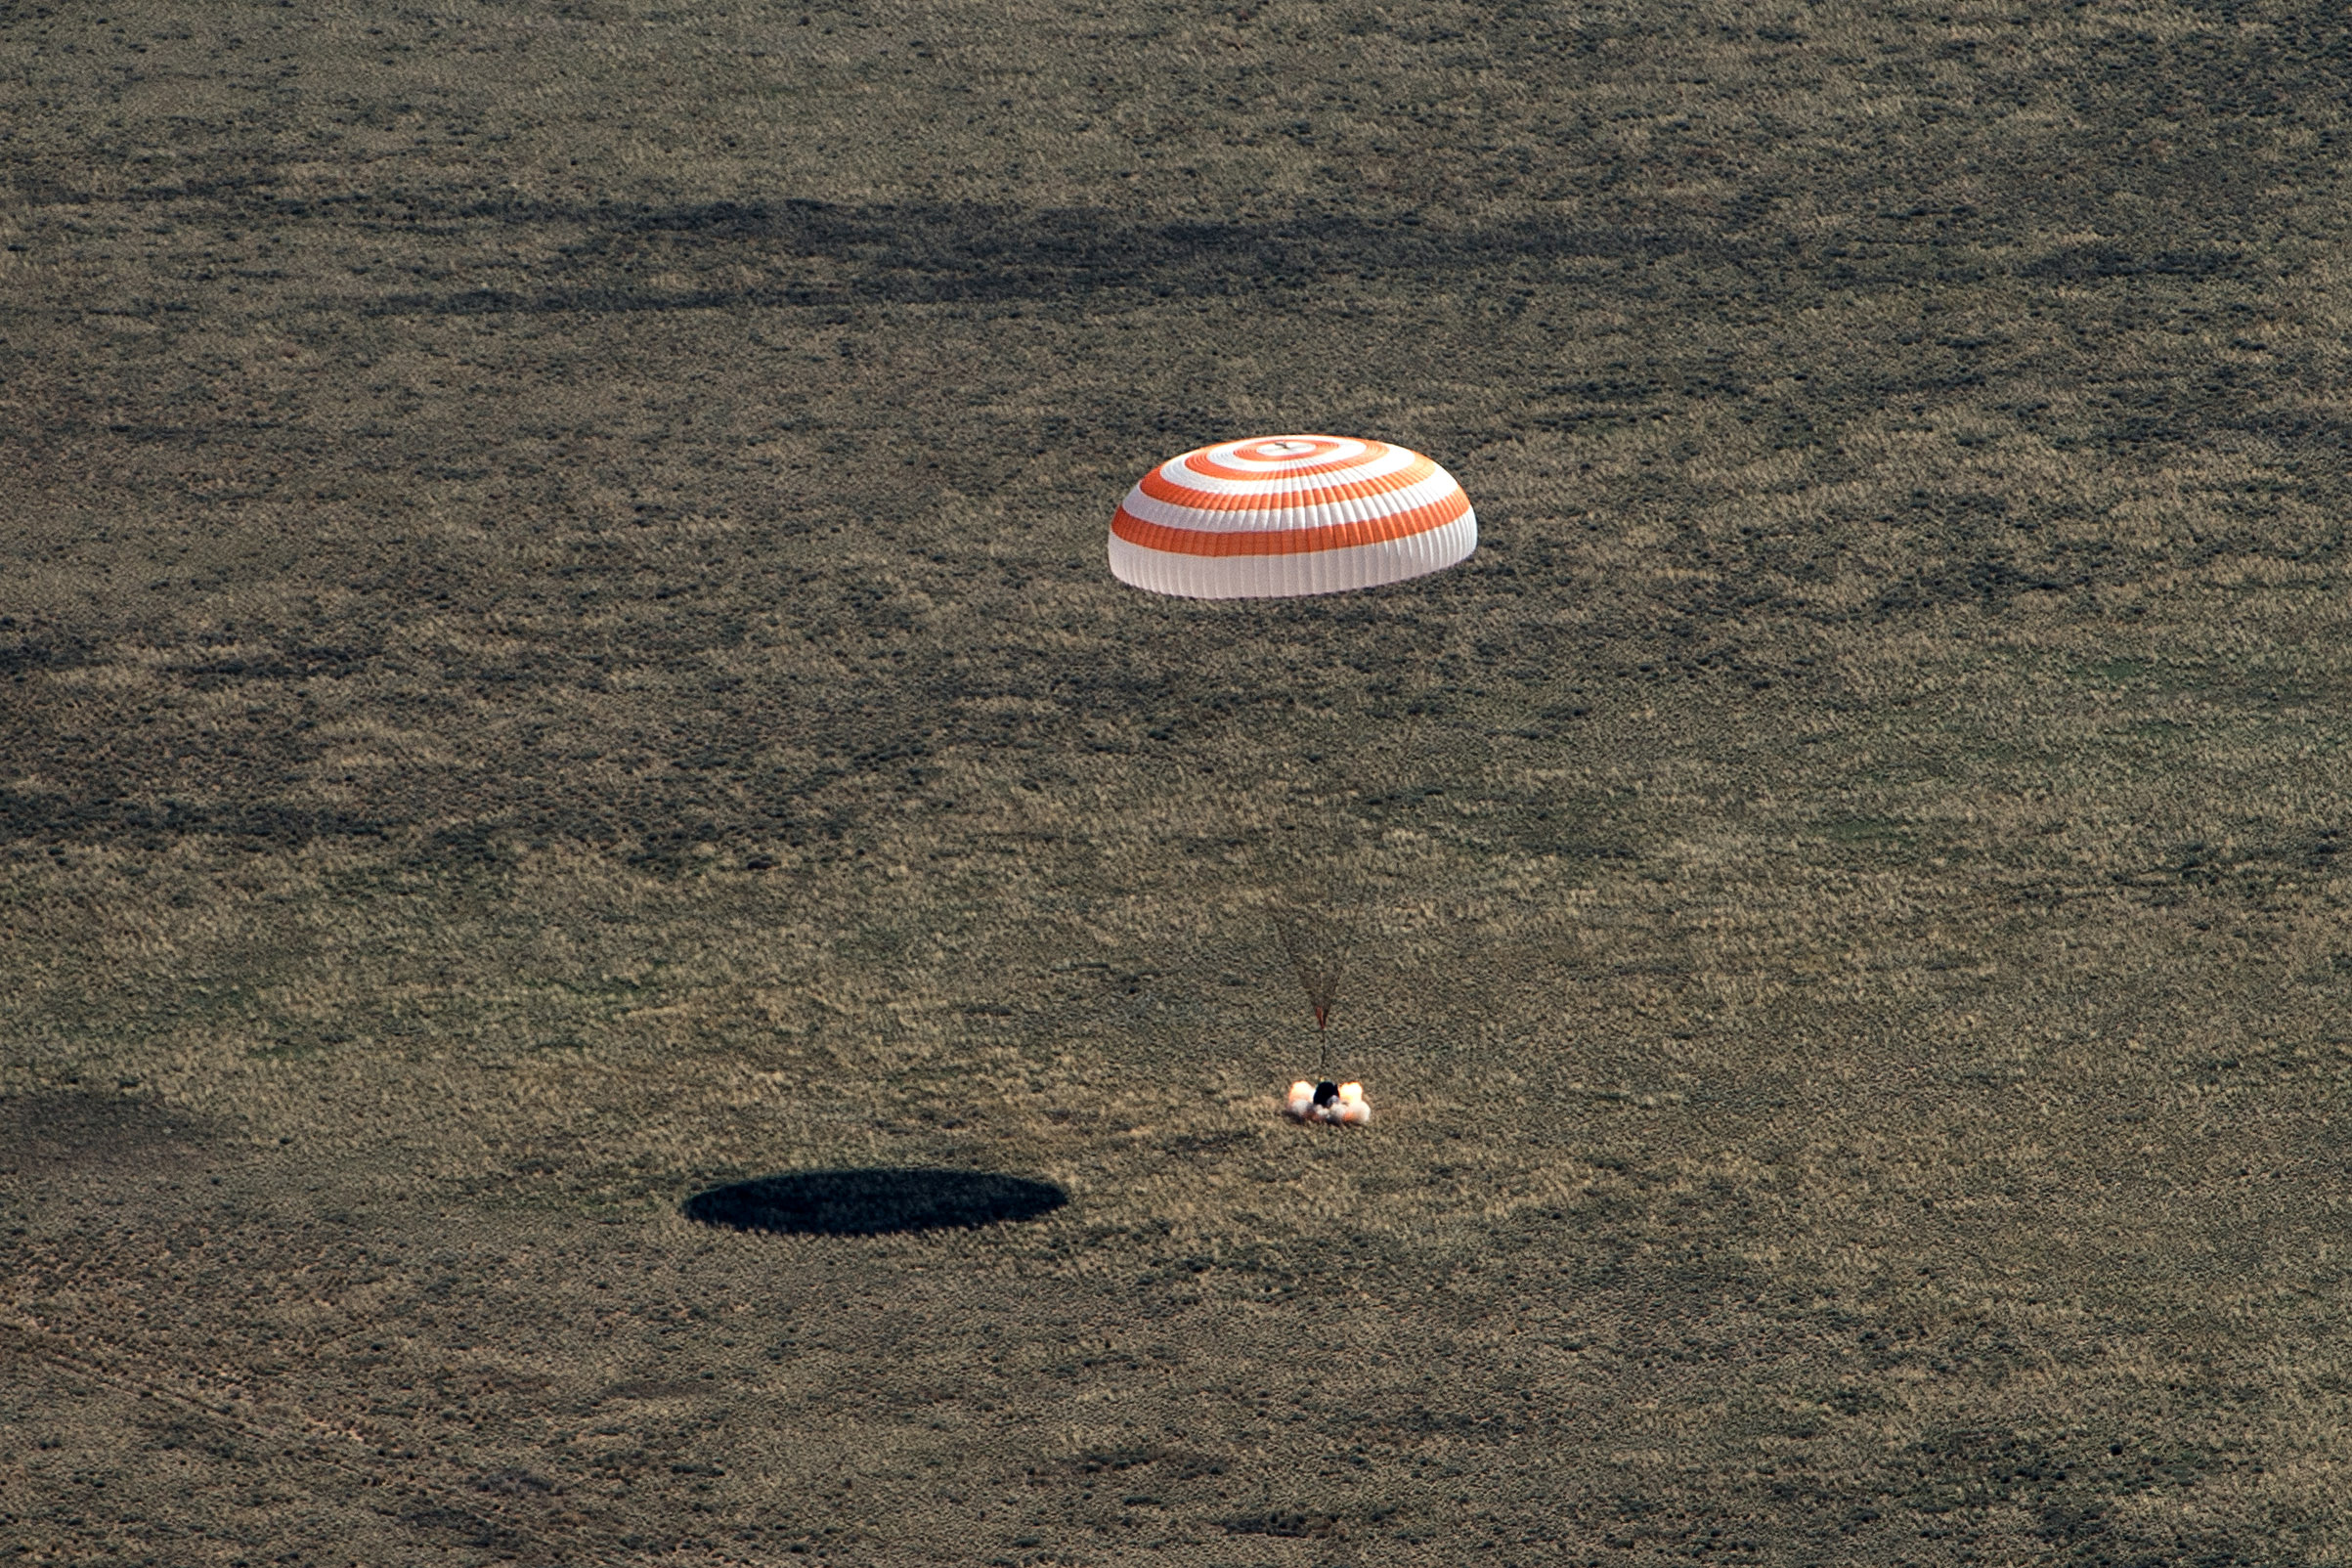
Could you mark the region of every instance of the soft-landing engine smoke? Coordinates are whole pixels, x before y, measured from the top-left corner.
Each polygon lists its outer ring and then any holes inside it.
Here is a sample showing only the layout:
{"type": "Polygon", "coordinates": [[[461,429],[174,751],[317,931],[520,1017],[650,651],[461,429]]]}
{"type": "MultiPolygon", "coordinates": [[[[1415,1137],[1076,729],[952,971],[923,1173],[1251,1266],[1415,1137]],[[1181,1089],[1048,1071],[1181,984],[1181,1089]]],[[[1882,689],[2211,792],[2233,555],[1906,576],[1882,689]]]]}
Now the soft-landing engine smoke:
{"type": "Polygon", "coordinates": [[[1364,1125],[1371,1119],[1372,1111],[1360,1082],[1336,1084],[1328,1081],[1320,1084],[1302,1080],[1292,1084],[1285,1099],[1285,1111],[1293,1119],[1304,1122],[1317,1121],[1342,1125],[1364,1125]]]}

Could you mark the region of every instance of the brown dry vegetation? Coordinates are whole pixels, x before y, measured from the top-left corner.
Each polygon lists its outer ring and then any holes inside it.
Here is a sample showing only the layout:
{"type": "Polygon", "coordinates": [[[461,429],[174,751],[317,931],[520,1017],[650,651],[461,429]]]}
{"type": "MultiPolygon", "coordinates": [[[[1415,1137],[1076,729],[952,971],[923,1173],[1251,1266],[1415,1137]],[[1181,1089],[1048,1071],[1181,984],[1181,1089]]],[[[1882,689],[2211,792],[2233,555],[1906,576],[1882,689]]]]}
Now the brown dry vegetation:
{"type": "Polygon", "coordinates": [[[1045,7],[544,5],[159,5],[0,7],[0,1550],[18,1561],[1372,1562],[2309,1563],[2346,1553],[2345,986],[2346,30],[2314,8],[2251,5],[1045,7]],[[1344,600],[1199,606],[1134,595],[1102,569],[1105,519],[1143,465],[1203,440],[1300,427],[1382,435],[1436,455],[1478,501],[1487,544],[1458,572],[1344,600]],[[688,1221],[692,1194],[774,1171],[885,1165],[966,1167],[1059,1183],[1069,1202],[1022,1226],[863,1238],[745,1234],[688,1221]],[[1359,931],[1332,1047],[1380,1111],[1362,1136],[1282,1125],[1274,1098],[1317,1049],[1266,901],[1336,900],[1359,931]]]}

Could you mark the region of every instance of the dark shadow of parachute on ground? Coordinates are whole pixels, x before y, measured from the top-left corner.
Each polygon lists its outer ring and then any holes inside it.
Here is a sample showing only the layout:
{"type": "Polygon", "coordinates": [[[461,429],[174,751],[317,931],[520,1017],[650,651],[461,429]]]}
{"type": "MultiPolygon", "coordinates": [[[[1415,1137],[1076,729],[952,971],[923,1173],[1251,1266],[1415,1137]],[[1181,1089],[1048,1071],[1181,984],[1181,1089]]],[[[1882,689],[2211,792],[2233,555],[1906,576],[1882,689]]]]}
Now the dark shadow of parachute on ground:
{"type": "Polygon", "coordinates": [[[938,1168],[872,1167],[790,1172],[712,1189],[694,1196],[681,1206],[687,1219],[737,1230],[805,1235],[866,1236],[978,1227],[1037,1218],[1067,1203],[1067,1193],[1055,1184],[988,1172],[938,1168]]]}

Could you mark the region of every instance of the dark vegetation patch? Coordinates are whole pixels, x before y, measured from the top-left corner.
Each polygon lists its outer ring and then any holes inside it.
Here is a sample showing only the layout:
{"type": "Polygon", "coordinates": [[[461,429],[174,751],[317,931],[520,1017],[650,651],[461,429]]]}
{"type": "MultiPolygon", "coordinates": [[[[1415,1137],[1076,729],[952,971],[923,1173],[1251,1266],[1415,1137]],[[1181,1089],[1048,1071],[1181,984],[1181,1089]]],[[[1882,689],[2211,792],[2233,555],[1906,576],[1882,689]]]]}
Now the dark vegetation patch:
{"type": "Polygon", "coordinates": [[[0,1095],[0,1170],[30,1174],[130,1170],[154,1158],[189,1154],[201,1147],[211,1133],[204,1120],[161,1103],[140,1084],[120,1084],[111,1092],[98,1088],[0,1095]]]}
{"type": "Polygon", "coordinates": [[[444,1546],[460,1546],[511,1558],[534,1542],[506,1525],[462,1508],[431,1501],[411,1505],[400,1513],[401,1522],[414,1532],[444,1546]]]}
{"type": "Polygon", "coordinates": [[[2322,887],[2337,874],[2345,842],[2344,829],[2323,826],[2283,839],[2193,840],[2175,845],[2153,860],[2115,870],[2112,879],[2160,907],[2176,905],[2197,894],[2218,894],[2260,905],[2286,894],[2322,887]]]}
{"type": "Polygon", "coordinates": [[[17,630],[15,618],[0,616],[0,679],[21,683],[33,674],[75,669],[88,663],[93,652],[86,639],[53,631],[17,630]]]}
{"type": "Polygon", "coordinates": [[[1285,1509],[1274,1509],[1233,1516],[1223,1521],[1223,1529],[1230,1535],[1270,1537],[1291,1539],[1329,1539],[1345,1535],[1343,1521],[1338,1515],[1317,1511],[1285,1509]]]}
{"type": "Polygon", "coordinates": [[[375,840],[385,836],[386,823],[340,811],[247,801],[208,806],[174,800],[149,802],[103,795],[81,798],[53,794],[29,794],[0,788],[0,843],[120,843],[152,849],[177,837],[200,834],[279,848],[292,848],[318,839],[375,840]]]}
{"type": "Polygon", "coordinates": [[[2109,243],[2069,247],[2033,259],[2019,270],[2024,278],[2074,281],[2151,276],[2203,278],[2238,268],[2244,260],[2242,250],[2215,248],[2165,250],[2152,254],[2137,254],[2109,243]]]}
{"type": "Polygon", "coordinates": [[[264,682],[314,678],[342,679],[359,673],[381,656],[381,648],[350,645],[296,646],[265,652],[211,656],[199,652],[171,667],[173,673],[198,691],[215,691],[249,681],[264,682]]]}
{"type": "Polygon", "coordinates": [[[1901,1510],[1927,1521],[1930,1538],[1963,1538],[1986,1528],[1989,1514],[2020,1509],[2031,1520],[2034,1535],[2072,1563],[2191,1562],[2221,1565],[2265,1563],[2299,1531],[2291,1518],[2274,1521],[2275,1536],[2252,1528],[2185,1524],[2170,1528],[2117,1507],[2128,1500],[2169,1496],[2187,1498],[2211,1475],[2260,1470],[2259,1460],[2192,1448],[2153,1448],[2143,1440],[2119,1438],[2103,1443],[2087,1432],[2048,1441],[1991,1428],[1943,1431],[1912,1444],[1895,1459],[1895,1478],[1878,1505],[1883,1511],[1901,1510]],[[1907,1467],[1910,1485],[1899,1479],[1907,1467]]]}

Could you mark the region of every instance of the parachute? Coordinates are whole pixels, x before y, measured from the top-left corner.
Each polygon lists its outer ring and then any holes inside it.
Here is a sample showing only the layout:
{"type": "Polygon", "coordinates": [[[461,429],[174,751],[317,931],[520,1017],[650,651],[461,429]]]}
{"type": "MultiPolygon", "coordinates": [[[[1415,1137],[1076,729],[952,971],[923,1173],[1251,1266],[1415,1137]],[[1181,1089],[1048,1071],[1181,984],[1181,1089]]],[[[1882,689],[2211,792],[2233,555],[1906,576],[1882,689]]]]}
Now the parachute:
{"type": "MultiPolygon", "coordinates": [[[[1134,485],[1112,516],[1108,544],[1109,565],[1118,581],[1154,593],[1196,598],[1289,597],[1342,591],[1403,582],[1458,564],[1477,549],[1477,519],[1468,498],[1447,470],[1417,452],[1378,441],[1324,435],[1254,437],[1195,450],[1157,465],[1134,485]]],[[[1349,959],[1353,934],[1345,901],[1327,895],[1274,900],[1269,913],[1318,1026],[1319,1080],[1330,1055],[1328,1027],[1349,959]]],[[[1294,1082],[1283,1105],[1293,1120],[1362,1126],[1372,1114],[1360,1082],[1294,1082]]]]}
{"type": "Polygon", "coordinates": [[[1320,435],[1256,437],[1195,450],[1158,465],[1133,487],[1111,520],[1109,564],[1119,581],[1155,593],[1203,598],[1300,596],[1368,588],[1421,576],[1459,563],[1476,550],[1476,518],[1467,497],[1448,472],[1418,453],[1383,442],[1320,435]]]}

